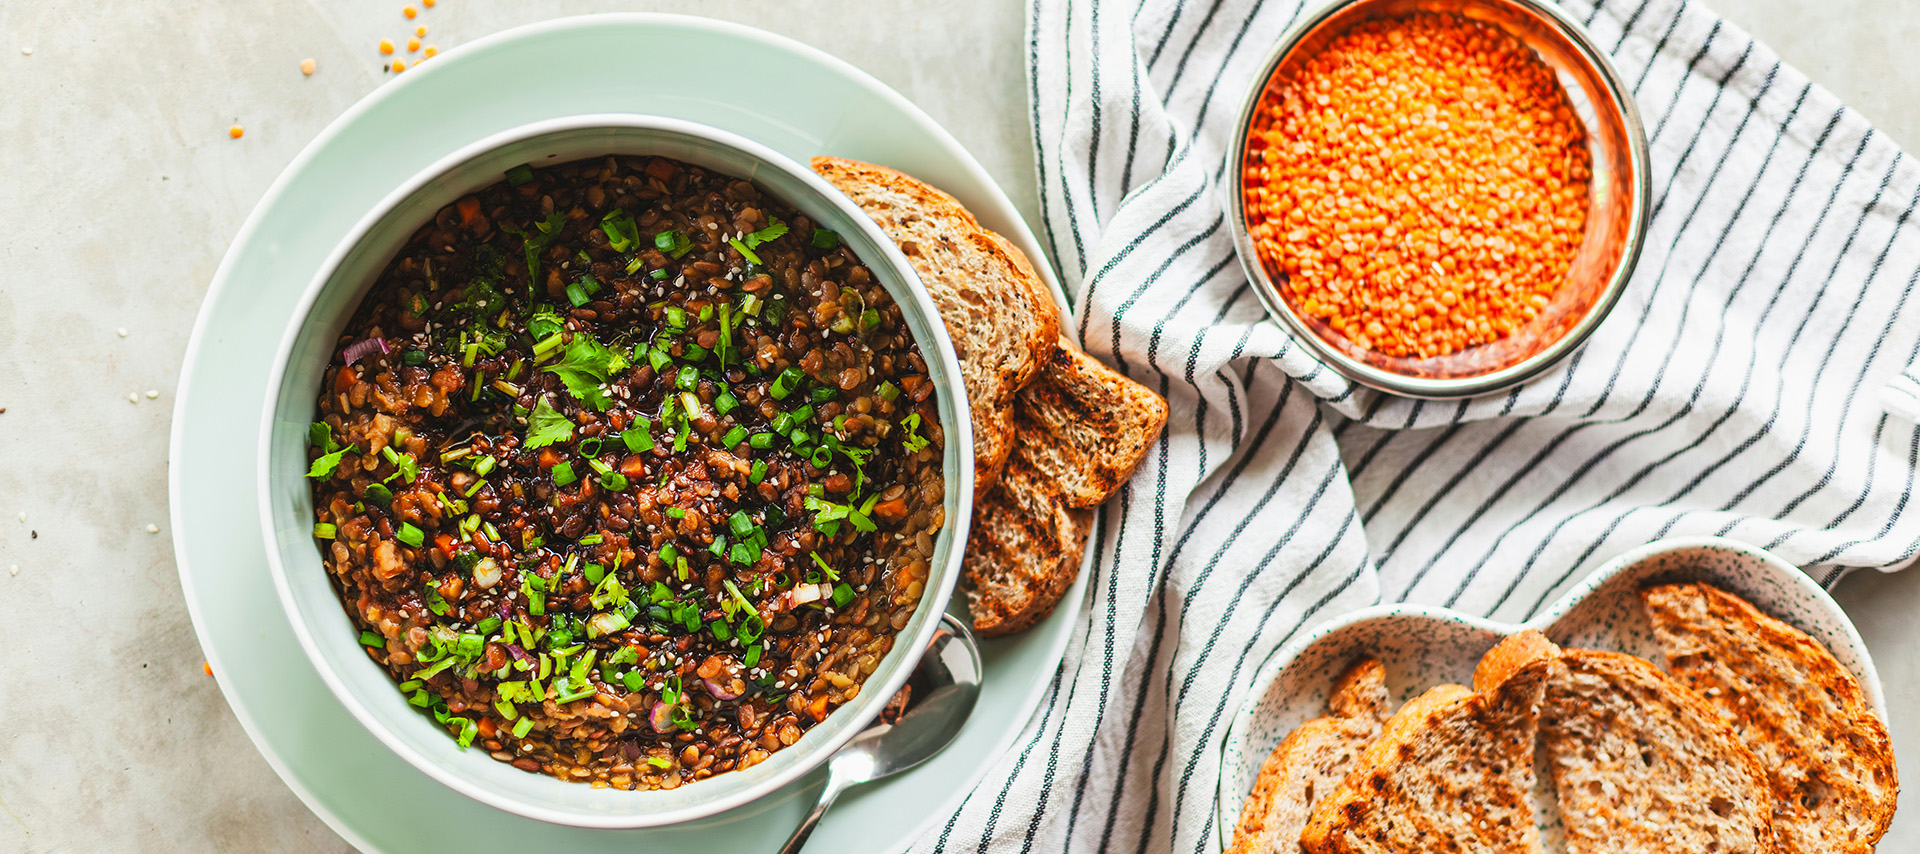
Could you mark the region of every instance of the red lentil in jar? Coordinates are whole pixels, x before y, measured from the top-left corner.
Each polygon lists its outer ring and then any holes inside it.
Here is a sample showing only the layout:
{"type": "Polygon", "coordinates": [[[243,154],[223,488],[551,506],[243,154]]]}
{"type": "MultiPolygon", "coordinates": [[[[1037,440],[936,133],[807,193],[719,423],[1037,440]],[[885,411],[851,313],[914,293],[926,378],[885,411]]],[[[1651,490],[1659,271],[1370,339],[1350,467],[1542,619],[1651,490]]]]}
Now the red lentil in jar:
{"type": "Polygon", "coordinates": [[[1402,358],[1434,358],[1495,341],[1532,321],[1564,283],[1581,245],[1589,207],[1590,160],[1585,132],[1554,72],[1521,41],[1498,28],[1451,14],[1422,13],[1363,22],[1338,37],[1264,97],[1252,120],[1242,179],[1248,229],[1261,257],[1294,309],[1360,348],[1402,358]]]}

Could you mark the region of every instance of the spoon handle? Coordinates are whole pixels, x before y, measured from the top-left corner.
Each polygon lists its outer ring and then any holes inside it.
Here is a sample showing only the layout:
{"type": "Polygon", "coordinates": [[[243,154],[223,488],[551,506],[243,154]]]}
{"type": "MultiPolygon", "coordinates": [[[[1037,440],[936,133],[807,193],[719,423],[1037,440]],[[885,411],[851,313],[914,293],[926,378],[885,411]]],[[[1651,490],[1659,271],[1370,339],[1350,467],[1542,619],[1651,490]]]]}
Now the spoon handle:
{"type": "Polygon", "coordinates": [[[796,829],[780,850],[779,854],[798,854],[819,822],[841,792],[847,787],[841,775],[830,773],[826,785],[812,811],[796,829]]]}

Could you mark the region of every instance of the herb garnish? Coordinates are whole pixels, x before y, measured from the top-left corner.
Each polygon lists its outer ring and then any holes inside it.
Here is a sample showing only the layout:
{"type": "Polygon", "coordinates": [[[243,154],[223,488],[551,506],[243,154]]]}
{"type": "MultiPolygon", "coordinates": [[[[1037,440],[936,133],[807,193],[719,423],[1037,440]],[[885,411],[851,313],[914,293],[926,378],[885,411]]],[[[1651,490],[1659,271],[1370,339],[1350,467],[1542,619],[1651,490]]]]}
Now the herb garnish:
{"type": "Polygon", "coordinates": [[[534,409],[528,416],[528,424],[529,430],[524,447],[530,450],[548,446],[558,442],[570,440],[573,435],[573,422],[553,408],[545,396],[538,400],[534,409]]]}

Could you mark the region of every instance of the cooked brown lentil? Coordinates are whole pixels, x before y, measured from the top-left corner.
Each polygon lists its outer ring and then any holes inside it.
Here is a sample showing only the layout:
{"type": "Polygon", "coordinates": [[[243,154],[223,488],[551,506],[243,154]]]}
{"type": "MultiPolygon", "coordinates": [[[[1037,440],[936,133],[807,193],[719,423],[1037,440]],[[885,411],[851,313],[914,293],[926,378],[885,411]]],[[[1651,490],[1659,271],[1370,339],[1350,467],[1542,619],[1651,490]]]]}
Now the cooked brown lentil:
{"type": "Polygon", "coordinates": [[[387,267],[340,337],[321,392],[311,451],[317,541],[369,655],[460,742],[526,770],[623,789],[670,788],[762,761],[857,695],[917,606],[928,576],[933,537],[943,524],[942,435],[926,365],[890,295],[837,237],[749,183],[664,158],[609,157],[539,169],[515,168],[504,181],[438,211],[387,267]]]}

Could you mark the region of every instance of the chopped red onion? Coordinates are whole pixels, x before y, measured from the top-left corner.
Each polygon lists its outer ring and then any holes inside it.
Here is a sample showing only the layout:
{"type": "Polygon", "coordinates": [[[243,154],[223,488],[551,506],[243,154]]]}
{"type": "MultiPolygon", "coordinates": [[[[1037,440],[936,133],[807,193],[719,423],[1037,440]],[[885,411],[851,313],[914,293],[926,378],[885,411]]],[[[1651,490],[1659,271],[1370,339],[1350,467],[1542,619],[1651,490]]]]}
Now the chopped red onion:
{"type": "Polygon", "coordinates": [[[731,691],[718,682],[712,679],[703,680],[708,693],[717,700],[725,701],[737,699],[739,694],[731,691]]]}
{"type": "Polygon", "coordinates": [[[664,702],[656,702],[651,709],[649,715],[649,722],[653,730],[658,733],[667,733],[676,730],[671,717],[672,707],[664,702]]]}
{"type": "Polygon", "coordinates": [[[364,358],[376,350],[383,355],[389,354],[391,351],[383,338],[375,337],[360,341],[348,346],[344,352],[344,360],[347,365],[351,365],[360,359],[364,358]]]}

